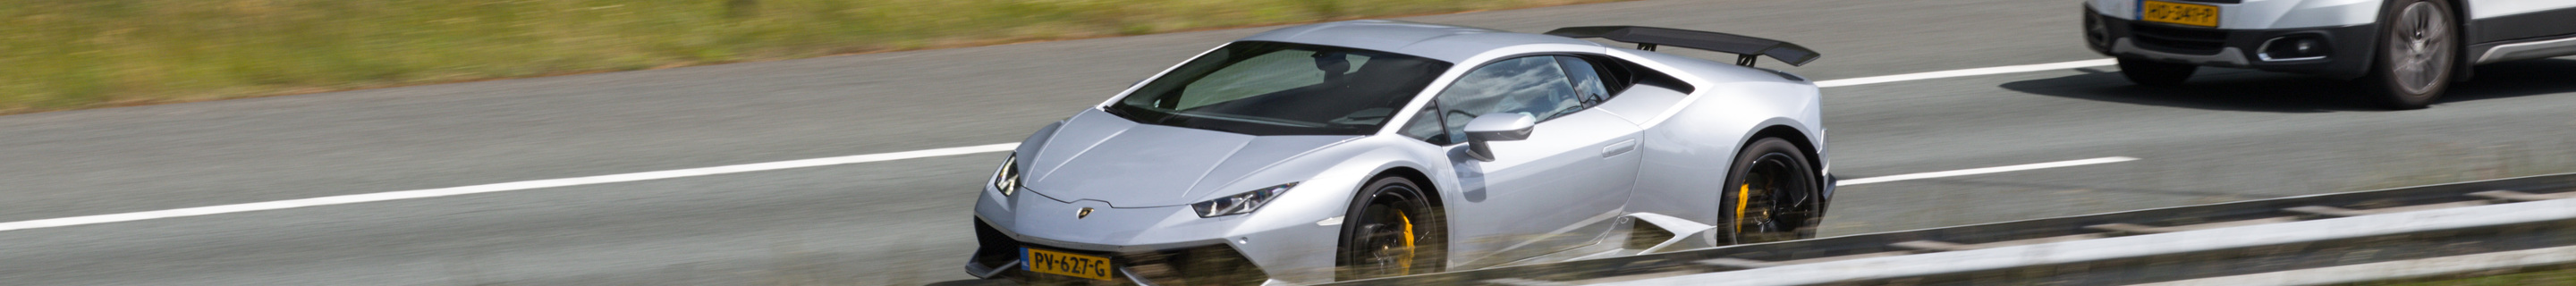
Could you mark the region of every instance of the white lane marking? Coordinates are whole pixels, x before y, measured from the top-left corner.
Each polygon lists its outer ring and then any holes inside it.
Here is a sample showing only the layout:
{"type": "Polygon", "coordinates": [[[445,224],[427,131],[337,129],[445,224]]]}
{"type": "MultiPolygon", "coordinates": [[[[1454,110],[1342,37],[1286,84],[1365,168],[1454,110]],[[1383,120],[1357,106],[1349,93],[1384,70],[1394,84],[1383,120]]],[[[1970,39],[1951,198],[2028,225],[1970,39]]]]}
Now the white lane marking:
{"type": "MultiPolygon", "coordinates": [[[[152,211],[35,220],[0,223],[0,231],[21,230],[243,212],[448,196],[570,186],[624,182],[823,166],[1007,151],[1015,150],[1017,142],[983,145],[760,163],[570,178],[536,180],[432,189],[372,193],[152,211]]],[[[1906,81],[2100,66],[2115,64],[2111,58],[2072,62],[1981,68],[1823,81],[1817,83],[1819,87],[1835,87],[1906,81]]],[[[1881,180],[1897,176],[1842,181],[1839,186],[1917,178],[1881,180]]]]}
{"type": "Polygon", "coordinates": [[[1814,83],[1821,88],[1851,86],[1905,81],[2015,73],[2116,65],[2116,59],[2095,59],[2089,60],[2055,63],[1978,68],[1905,74],[1820,81],[1814,83]]]}
{"type": "Polygon", "coordinates": [[[1875,183],[1934,178],[1975,175],[2041,169],[2088,165],[2131,161],[2139,159],[2130,157],[2105,157],[2099,158],[2040,163],[1947,171],[1907,174],[1846,180],[1839,181],[1836,186],[1845,186],[1875,183]]]}
{"type": "Polygon", "coordinates": [[[300,199],[126,213],[35,220],[0,223],[0,231],[8,231],[218,214],[435,197],[570,186],[626,182],[761,171],[825,166],[1005,151],[1016,149],[1017,143],[984,145],[784,161],[582,177],[524,181],[442,188],[346,195],[300,199]]]}

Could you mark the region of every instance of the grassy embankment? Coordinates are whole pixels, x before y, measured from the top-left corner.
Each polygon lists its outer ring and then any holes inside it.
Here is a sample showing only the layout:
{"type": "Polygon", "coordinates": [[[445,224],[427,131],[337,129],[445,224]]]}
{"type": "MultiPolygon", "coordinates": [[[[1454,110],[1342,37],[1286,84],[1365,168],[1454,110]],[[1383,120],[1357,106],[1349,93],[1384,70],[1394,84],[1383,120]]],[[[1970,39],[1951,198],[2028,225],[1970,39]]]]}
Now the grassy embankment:
{"type": "Polygon", "coordinates": [[[0,114],[235,98],[430,83],[810,57],[836,54],[1149,33],[1206,28],[1568,4],[1599,0],[713,0],[0,0],[0,114]]]}
{"type": "Polygon", "coordinates": [[[2561,286],[2576,285],[2576,268],[2568,268],[2561,265],[2558,269],[2498,274],[2488,274],[2484,276],[2444,278],[2439,279],[2401,282],[2363,283],[2357,284],[2361,286],[2561,286]]]}

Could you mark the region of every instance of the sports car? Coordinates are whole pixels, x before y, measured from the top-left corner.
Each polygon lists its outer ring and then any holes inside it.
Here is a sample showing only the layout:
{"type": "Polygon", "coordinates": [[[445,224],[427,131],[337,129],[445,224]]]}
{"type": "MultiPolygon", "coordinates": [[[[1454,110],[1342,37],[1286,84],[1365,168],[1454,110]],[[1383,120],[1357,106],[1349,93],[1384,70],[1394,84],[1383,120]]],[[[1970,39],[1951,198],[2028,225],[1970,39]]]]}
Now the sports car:
{"type": "Polygon", "coordinates": [[[1761,56],[1798,66],[1818,58],[1817,52],[1786,42],[1722,33],[1633,26],[1572,27],[1536,34],[1398,21],[1364,20],[1294,26],[1261,33],[1216,47],[1130,87],[1106,101],[1039,129],[1002,160],[974,203],[974,227],[979,246],[964,267],[972,276],[1049,283],[1177,285],[1303,284],[1646,253],[1812,237],[1833,192],[1817,85],[1800,76],[1753,66],[1761,56]],[[1733,64],[1653,52],[1662,45],[1737,54],[1733,64]]]}

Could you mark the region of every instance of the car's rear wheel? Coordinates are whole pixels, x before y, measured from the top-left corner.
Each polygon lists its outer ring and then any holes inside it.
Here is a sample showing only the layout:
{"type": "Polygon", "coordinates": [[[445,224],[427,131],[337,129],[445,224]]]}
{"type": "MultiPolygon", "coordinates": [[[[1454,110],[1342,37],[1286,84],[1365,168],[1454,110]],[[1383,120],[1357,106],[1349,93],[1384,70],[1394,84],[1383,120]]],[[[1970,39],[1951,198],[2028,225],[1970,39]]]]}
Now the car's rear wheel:
{"type": "Polygon", "coordinates": [[[2121,70],[2121,74],[2135,84],[2150,86],[2165,86],[2181,84],[2195,72],[2198,66],[2186,64],[2163,62],[2134,57],[2118,57],[2117,63],[2121,70]]]}
{"type": "Polygon", "coordinates": [[[2376,95],[2374,99],[2382,107],[2399,110],[2424,108],[2440,97],[2442,92],[2448,88],[2457,58],[2456,30],[2448,4],[2442,1],[2405,0],[2393,2],[2382,17],[2383,32],[2377,45],[2379,49],[2368,78],[2376,95]]]}
{"type": "Polygon", "coordinates": [[[1445,237],[1440,214],[1419,183],[1406,178],[1393,176],[1376,179],[1363,188],[1347,212],[1338,249],[1336,279],[1351,280],[1439,272],[1445,252],[1445,237]]]}
{"type": "Polygon", "coordinates": [[[1732,244],[1757,243],[1812,238],[1821,219],[1823,201],[1819,187],[1822,180],[1805,156],[1794,144],[1780,138],[1763,138],[1750,143],[1738,155],[1731,168],[1720,204],[1720,229],[1726,242],[1732,244]]]}

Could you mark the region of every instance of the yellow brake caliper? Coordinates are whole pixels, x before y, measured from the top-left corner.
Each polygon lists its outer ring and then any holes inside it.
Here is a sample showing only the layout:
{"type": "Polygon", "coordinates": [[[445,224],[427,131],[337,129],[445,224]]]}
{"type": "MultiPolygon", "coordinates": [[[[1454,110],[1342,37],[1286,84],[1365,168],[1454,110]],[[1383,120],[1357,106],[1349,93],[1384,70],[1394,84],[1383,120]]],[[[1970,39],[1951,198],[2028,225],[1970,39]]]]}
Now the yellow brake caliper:
{"type": "Polygon", "coordinates": [[[1735,215],[1733,218],[1737,220],[1733,222],[1736,233],[1741,234],[1742,230],[1741,228],[1746,220],[1746,210],[1749,203],[1750,189],[1750,184],[1748,183],[1739,186],[1738,203],[1735,211],[1735,215]]]}
{"type": "Polygon", "coordinates": [[[1400,210],[1396,212],[1401,223],[1403,253],[1400,256],[1401,263],[1399,267],[1399,271],[1401,275],[1407,275],[1412,274],[1410,269],[1415,258],[1415,235],[1413,231],[1413,225],[1409,219],[1409,215],[1400,210]]]}

